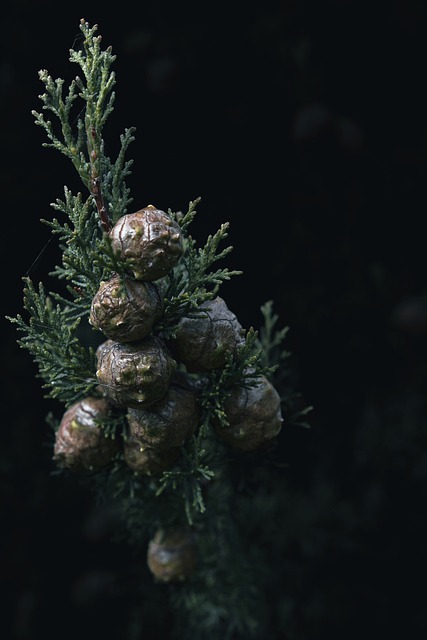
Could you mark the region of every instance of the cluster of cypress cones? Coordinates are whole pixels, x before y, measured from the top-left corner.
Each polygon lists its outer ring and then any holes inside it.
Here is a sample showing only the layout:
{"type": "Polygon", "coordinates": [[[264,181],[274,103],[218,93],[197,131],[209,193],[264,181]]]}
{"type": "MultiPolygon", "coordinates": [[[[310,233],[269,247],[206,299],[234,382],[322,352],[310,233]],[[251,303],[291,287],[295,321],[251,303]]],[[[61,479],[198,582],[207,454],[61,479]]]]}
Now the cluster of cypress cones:
{"type": "MultiPolygon", "coordinates": [[[[177,461],[182,445],[197,429],[200,419],[200,407],[193,375],[223,368],[228,353],[237,356],[237,350],[244,342],[244,331],[237,318],[219,296],[203,303],[194,315],[181,318],[173,338],[164,339],[152,329],[162,317],[164,309],[161,281],[178,263],[184,251],[184,240],[180,226],[168,213],[150,205],[133,213],[122,216],[109,232],[112,247],[125,262],[129,272],[125,275],[115,275],[101,283],[92,301],[89,320],[94,329],[102,331],[106,339],[97,349],[97,393],[77,401],[65,411],[56,434],[53,458],[59,467],[77,471],[97,471],[108,465],[118,454],[122,454],[127,465],[138,475],[156,475],[169,468],[177,461]],[[121,440],[107,436],[102,424],[114,408],[125,409],[128,429],[126,437],[121,440]]],[[[255,388],[234,388],[223,406],[230,426],[213,425],[216,435],[231,446],[248,452],[257,449],[277,435],[282,427],[280,396],[266,376],[260,376],[255,388]]]]}

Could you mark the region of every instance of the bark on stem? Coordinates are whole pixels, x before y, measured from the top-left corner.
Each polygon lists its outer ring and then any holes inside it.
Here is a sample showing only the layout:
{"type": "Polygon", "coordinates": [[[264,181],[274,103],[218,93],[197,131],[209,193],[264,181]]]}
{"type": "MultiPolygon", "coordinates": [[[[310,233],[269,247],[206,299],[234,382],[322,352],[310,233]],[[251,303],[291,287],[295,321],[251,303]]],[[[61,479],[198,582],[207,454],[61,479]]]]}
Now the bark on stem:
{"type": "Polygon", "coordinates": [[[111,230],[111,224],[107,206],[101,188],[101,180],[97,165],[98,155],[96,141],[96,132],[95,127],[92,126],[88,135],[89,154],[91,169],[91,195],[93,196],[97,208],[101,226],[104,232],[107,233],[111,230]]]}

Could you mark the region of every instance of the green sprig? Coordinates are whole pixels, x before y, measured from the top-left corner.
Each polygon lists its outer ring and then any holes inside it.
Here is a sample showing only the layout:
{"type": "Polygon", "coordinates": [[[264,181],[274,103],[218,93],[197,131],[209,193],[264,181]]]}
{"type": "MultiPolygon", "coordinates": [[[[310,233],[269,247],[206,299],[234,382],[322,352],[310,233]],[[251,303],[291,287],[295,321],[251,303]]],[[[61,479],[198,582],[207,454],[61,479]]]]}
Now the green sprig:
{"type": "Polygon", "coordinates": [[[180,223],[183,230],[184,240],[184,253],[179,263],[167,277],[167,283],[164,296],[165,304],[164,319],[159,327],[165,334],[173,335],[173,330],[180,318],[199,308],[202,303],[216,296],[221,285],[226,281],[237,275],[241,275],[242,271],[225,268],[213,270],[212,265],[225,257],[234,249],[230,244],[220,251],[219,246],[228,236],[229,223],[223,223],[214,235],[209,235],[204,246],[197,249],[195,240],[187,232],[187,228],[194,218],[196,212],[194,206],[197,201],[190,202],[188,211],[180,223]]]}
{"type": "Polygon", "coordinates": [[[289,424],[306,428],[311,428],[305,417],[313,410],[313,406],[301,403],[301,394],[295,391],[290,381],[291,371],[289,360],[291,352],[283,347],[283,343],[288,334],[289,329],[288,325],[278,330],[277,326],[279,315],[273,312],[273,301],[269,300],[260,307],[264,322],[260,329],[255,342],[262,366],[269,367],[270,371],[267,375],[280,392],[282,406],[289,424]]]}
{"type": "Polygon", "coordinates": [[[70,159],[85,186],[94,200],[100,217],[102,227],[106,230],[120,217],[125,214],[132,199],[124,180],[130,173],[131,161],[125,161],[125,155],[130,144],[134,139],[134,128],[128,128],[120,137],[121,146],[116,161],[112,162],[105,152],[105,147],[102,135],[103,127],[114,108],[115,94],[113,90],[115,83],[115,74],[110,68],[116,58],[110,47],[101,50],[101,36],[96,36],[97,25],[90,27],[88,23],[81,19],[80,28],[83,34],[83,49],[79,51],[70,48],[70,61],[77,64],[80,68],[84,79],[79,76],[72,80],[64,97],[64,79],[53,79],[45,69],[39,71],[39,77],[45,86],[45,92],[39,96],[43,104],[42,111],[51,113],[59,123],[59,131],[42,112],[32,111],[36,124],[43,128],[50,142],[43,143],[44,147],[54,148],[70,159]],[[75,119],[72,115],[75,111],[79,114],[75,119]]]}
{"type": "Polygon", "coordinates": [[[97,383],[94,373],[95,369],[95,356],[94,351],[91,347],[87,348],[82,345],[77,335],[80,319],[70,322],[68,316],[59,304],[53,305],[50,297],[46,295],[43,285],[40,283],[38,291],[29,278],[24,278],[26,285],[24,292],[24,307],[30,315],[29,320],[25,321],[20,313],[15,318],[7,317],[11,322],[18,325],[18,330],[26,334],[18,343],[32,354],[34,362],[38,363],[39,375],[45,382],[43,387],[49,389],[47,397],[55,398],[68,405],[93,391],[97,383]]]}

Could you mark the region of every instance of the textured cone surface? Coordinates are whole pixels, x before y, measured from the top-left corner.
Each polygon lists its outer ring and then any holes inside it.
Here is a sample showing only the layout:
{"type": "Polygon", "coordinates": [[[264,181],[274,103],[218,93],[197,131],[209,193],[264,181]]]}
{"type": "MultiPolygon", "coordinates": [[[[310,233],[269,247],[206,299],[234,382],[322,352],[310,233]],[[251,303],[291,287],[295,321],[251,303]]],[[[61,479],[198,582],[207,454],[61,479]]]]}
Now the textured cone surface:
{"type": "Polygon", "coordinates": [[[202,304],[192,317],[183,317],[179,322],[175,338],[167,342],[173,355],[176,359],[185,364],[189,372],[202,372],[222,368],[226,362],[226,354],[231,353],[234,357],[237,352],[237,348],[244,343],[244,331],[235,314],[230,311],[222,298],[217,297],[202,304]]]}
{"type": "Polygon", "coordinates": [[[104,398],[88,397],[74,404],[64,413],[55,437],[54,454],[54,460],[60,468],[68,468],[74,471],[87,471],[92,470],[96,471],[107,465],[119,450],[119,443],[114,439],[105,436],[101,426],[96,421],[109,415],[110,406],[104,398]]]}
{"type": "Polygon", "coordinates": [[[176,362],[169,354],[163,342],[159,338],[149,336],[141,341],[130,343],[122,343],[111,340],[107,340],[99,346],[96,353],[98,364],[96,375],[103,394],[112,402],[122,407],[134,407],[149,406],[164,397],[168,390],[172,376],[176,367],[176,362]]]}
{"type": "Polygon", "coordinates": [[[124,440],[123,449],[124,457],[127,464],[133,471],[139,475],[157,475],[172,467],[179,457],[180,451],[179,447],[172,447],[164,449],[157,449],[154,447],[149,447],[138,438],[131,434],[124,440]]]}
{"type": "Polygon", "coordinates": [[[258,383],[255,387],[247,388],[239,387],[234,390],[224,403],[224,410],[229,422],[228,427],[216,423],[214,428],[217,435],[221,440],[238,449],[246,451],[252,451],[260,448],[278,435],[282,427],[283,420],[281,410],[281,399],[276,389],[265,376],[261,376],[258,383]]]}
{"type": "Polygon", "coordinates": [[[135,409],[129,408],[127,415],[130,433],[147,446],[156,448],[156,449],[181,446],[196,430],[199,422],[200,410],[195,393],[185,385],[185,376],[180,374],[173,379],[164,398],[147,408],[135,409]]]}
{"type": "Polygon", "coordinates": [[[158,530],[153,539],[149,542],[147,554],[147,563],[150,570],[157,580],[163,582],[167,582],[183,580],[193,572],[197,564],[196,544],[194,535],[191,530],[182,529],[168,531],[158,530]]]}
{"type": "Polygon", "coordinates": [[[155,283],[149,282],[136,281],[130,278],[122,278],[117,275],[106,281],[101,282],[100,286],[92,301],[89,319],[91,325],[103,332],[108,338],[122,342],[138,341],[149,335],[155,322],[162,316],[164,306],[162,297],[155,283]]]}
{"type": "Polygon", "coordinates": [[[179,260],[183,252],[183,240],[180,226],[165,212],[151,205],[131,214],[126,214],[120,218],[110,231],[110,236],[113,249],[120,254],[121,258],[127,262],[136,279],[147,281],[155,281],[167,275],[179,260]]]}

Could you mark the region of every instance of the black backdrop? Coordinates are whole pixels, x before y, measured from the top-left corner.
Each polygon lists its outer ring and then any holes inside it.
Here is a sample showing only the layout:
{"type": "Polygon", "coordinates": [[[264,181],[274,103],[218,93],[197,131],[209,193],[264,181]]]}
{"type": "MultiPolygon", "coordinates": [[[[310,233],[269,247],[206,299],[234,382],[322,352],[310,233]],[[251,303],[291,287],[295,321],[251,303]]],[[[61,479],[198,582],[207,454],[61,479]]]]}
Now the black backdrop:
{"type": "MultiPolygon", "coordinates": [[[[427,631],[423,577],[426,556],[427,416],[425,404],[427,327],[425,249],[426,115],[427,9],[424,2],[375,2],[294,0],[286,2],[196,4],[164,2],[120,3],[107,9],[103,3],[75,3],[65,6],[46,0],[35,3],[22,0],[3,11],[0,60],[2,253],[2,315],[15,315],[22,310],[22,275],[45,281],[59,254],[48,229],[39,219],[53,215],[49,203],[62,196],[64,186],[80,189],[73,168],[57,152],[41,147],[45,135],[34,123],[31,110],[40,108],[38,70],[46,67],[54,77],[73,77],[68,51],[79,35],[79,18],[98,24],[105,44],[111,44],[116,55],[116,105],[105,134],[113,157],[120,132],[127,126],[136,126],[136,140],[128,151],[134,162],[130,185],[136,209],[151,203],[163,209],[184,210],[191,199],[202,196],[193,232],[201,241],[226,221],[230,222],[228,267],[243,270],[243,275],[224,285],[223,296],[245,327],[261,324],[260,305],[272,298],[282,325],[290,325],[288,341],[297,385],[307,403],[314,405],[311,430],[285,431],[281,443],[289,469],[289,482],[300,499],[290,511],[290,527],[295,536],[290,576],[295,578],[295,601],[288,638],[384,637],[394,629],[406,637],[420,637],[427,631]]],[[[51,475],[51,436],[44,417],[53,404],[46,401],[29,355],[17,347],[15,327],[2,319],[3,418],[1,428],[2,569],[5,639],[69,638],[78,628],[83,637],[122,637],[98,617],[96,606],[120,601],[112,585],[128,552],[112,550],[106,530],[91,521],[91,497],[51,475]],[[94,625],[85,635],[83,619],[94,625]]]]}

